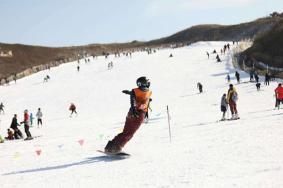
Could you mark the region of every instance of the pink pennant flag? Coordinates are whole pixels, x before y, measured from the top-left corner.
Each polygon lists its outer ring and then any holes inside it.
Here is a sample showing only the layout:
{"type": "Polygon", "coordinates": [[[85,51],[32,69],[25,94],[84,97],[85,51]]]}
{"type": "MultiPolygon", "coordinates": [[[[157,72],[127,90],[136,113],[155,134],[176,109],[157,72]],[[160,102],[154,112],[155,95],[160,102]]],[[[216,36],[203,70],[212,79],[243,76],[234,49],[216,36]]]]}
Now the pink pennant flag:
{"type": "Polygon", "coordinates": [[[38,149],[40,150],[36,150],[36,153],[38,156],[41,155],[42,150],[38,149]]]}
{"type": "Polygon", "coordinates": [[[79,142],[78,143],[82,146],[84,144],[84,140],[82,139],[77,141],[79,142]]]}

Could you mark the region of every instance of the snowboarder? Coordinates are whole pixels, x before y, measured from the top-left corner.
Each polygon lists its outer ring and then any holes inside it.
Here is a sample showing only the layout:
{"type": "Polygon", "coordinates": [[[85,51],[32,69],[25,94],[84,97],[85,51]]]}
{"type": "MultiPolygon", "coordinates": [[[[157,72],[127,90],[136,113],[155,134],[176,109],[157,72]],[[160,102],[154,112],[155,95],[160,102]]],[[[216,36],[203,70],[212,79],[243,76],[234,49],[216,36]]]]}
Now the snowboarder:
{"type": "Polygon", "coordinates": [[[236,80],[237,78],[237,83],[240,83],[240,75],[237,70],[235,73],[236,80]]]}
{"type": "Polygon", "coordinates": [[[19,128],[18,130],[18,126],[20,126],[17,121],[17,114],[14,114],[14,116],[12,120],[12,122],[10,128],[12,128],[14,131],[14,135],[15,139],[18,139],[23,138],[23,135],[21,131],[20,130],[19,128]]]}
{"type": "Polygon", "coordinates": [[[223,112],[222,119],[220,120],[225,120],[226,119],[225,116],[228,106],[228,104],[226,98],[226,94],[223,94],[222,98],[221,99],[221,112],[223,112]]]}
{"type": "Polygon", "coordinates": [[[114,139],[108,142],[104,150],[105,150],[106,153],[119,153],[125,145],[133,136],[136,131],[137,131],[144,120],[144,117],[147,110],[150,97],[152,93],[149,89],[150,85],[150,84],[149,80],[145,77],[144,76],[137,79],[136,83],[138,87],[139,88],[132,89],[131,91],[125,90],[122,91],[123,93],[130,94],[130,98],[131,106],[127,116],[123,131],[123,132],[114,137],[114,139]]]}
{"type": "Polygon", "coordinates": [[[261,90],[260,89],[261,83],[257,82],[256,85],[257,91],[261,90]]]}
{"type": "Polygon", "coordinates": [[[14,140],[14,135],[13,131],[12,131],[9,129],[7,129],[7,137],[4,138],[7,140],[14,140]]]}
{"type": "Polygon", "coordinates": [[[4,115],[4,106],[2,102],[0,104],[0,115],[2,111],[4,115]]]}
{"type": "Polygon", "coordinates": [[[232,85],[234,84],[230,84],[229,87],[229,88],[227,96],[227,101],[230,107],[230,110],[232,115],[231,119],[239,119],[237,108],[237,107],[236,103],[238,99],[238,95],[234,86],[232,85]]]}
{"type": "Polygon", "coordinates": [[[38,110],[36,114],[37,120],[37,125],[39,129],[39,125],[41,125],[42,128],[42,117],[43,115],[40,108],[38,108],[38,110]]]}
{"type": "Polygon", "coordinates": [[[76,110],[76,106],[73,104],[75,103],[71,103],[70,107],[69,108],[69,109],[71,112],[70,116],[71,118],[73,113],[77,114],[76,110]]]}
{"type": "Polygon", "coordinates": [[[277,89],[276,87],[275,92],[276,102],[275,107],[278,107],[279,110],[280,104],[281,103],[283,103],[283,88],[281,83],[279,83],[277,89]]]}
{"type": "Polygon", "coordinates": [[[20,123],[23,124],[24,124],[25,132],[27,137],[26,140],[28,140],[33,139],[31,134],[29,130],[30,122],[29,117],[28,110],[25,110],[24,113],[24,120],[20,123]]]}
{"type": "Polygon", "coordinates": [[[201,83],[199,81],[197,84],[197,87],[199,91],[199,93],[202,93],[203,91],[203,87],[201,83]]]}

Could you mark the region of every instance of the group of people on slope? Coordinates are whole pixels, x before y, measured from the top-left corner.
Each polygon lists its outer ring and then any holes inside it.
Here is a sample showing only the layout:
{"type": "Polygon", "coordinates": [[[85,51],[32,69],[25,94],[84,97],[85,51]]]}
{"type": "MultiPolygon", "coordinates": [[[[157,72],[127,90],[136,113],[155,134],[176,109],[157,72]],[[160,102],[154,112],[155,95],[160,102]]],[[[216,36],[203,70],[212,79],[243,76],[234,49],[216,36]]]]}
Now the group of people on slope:
{"type": "MultiPolygon", "coordinates": [[[[24,125],[24,129],[26,134],[26,140],[28,140],[33,139],[31,134],[29,130],[32,123],[31,116],[28,111],[29,110],[24,110],[24,118],[22,122],[18,123],[17,114],[14,114],[10,128],[7,129],[7,137],[4,138],[7,140],[22,139],[23,137],[23,135],[21,131],[18,127],[22,124],[24,125]]],[[[38,110],[36,114],[38,127],[38,129],[40,124],[42,127],[42,116],[43,116],[40,108],[38,108],[38,110]]]]}

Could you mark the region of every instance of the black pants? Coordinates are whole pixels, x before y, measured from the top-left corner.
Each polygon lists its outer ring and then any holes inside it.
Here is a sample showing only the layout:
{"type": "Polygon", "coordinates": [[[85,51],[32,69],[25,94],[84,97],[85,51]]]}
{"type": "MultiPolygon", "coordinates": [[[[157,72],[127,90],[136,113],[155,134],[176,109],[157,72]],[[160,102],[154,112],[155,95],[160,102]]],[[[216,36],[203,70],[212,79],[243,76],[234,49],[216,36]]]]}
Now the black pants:
{"type": "Polygon", "coordinates": [[[24,124],[24,126],[25,132],[28,138],[32,137],[30,131],[29,130],[29,126],[26,124],[24,124]]]}
{"type": "Polygon", "coordinates": [[[15,139],[23,138],[22,132],[17,128],[15,129],[11,128],[14,130],[14,135],[15,139]]]}
{"type": "Polygon", "coordinates": [[[38,126],[39,124],[42,125],[42,119],[39,118],[37,122],[38,126]]]}

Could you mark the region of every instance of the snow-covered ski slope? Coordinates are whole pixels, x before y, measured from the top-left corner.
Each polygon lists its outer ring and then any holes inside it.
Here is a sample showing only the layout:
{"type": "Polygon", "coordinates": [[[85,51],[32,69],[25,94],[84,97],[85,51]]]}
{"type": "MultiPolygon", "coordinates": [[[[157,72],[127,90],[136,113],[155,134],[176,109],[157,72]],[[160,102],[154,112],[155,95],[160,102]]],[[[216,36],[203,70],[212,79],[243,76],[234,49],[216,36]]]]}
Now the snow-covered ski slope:
{"type": "Polygon", "coordinates": [[[123,56],[119,58],[111,56],[106,61],[104,57],[99,57],[86,64],[81,60],[80,73],[76,71],[77,62],[69,63],[29,76],[7,86],[0,86],[0,100],[5,104],[5,114],[0,115],[1,136],[6,135],[6,130],[10,125],[13,115],[17,112],[19,121],[23,120],[23,112],[26,108],[35,115],[37,108],[41,107],[43,114],[43,127],[39,129],[35,125],[31,130],[32,136],[42,136],[30,141],[7,141],[0,145],[0,188],[35,187],[45,188],[113,187],[130,188],[151,187],[156,188],[160,187],[225,188],[235,187],[244,188],[283,188],[283,124],[283,110],[273,110],[275,101],[274,92],[277,82],[272,82],[269,87],[262,84],[262,91],[256,91],[255,83],[248,83],[249,76],[240,71],[243,83],[237,85],[234,76],[234,69],[229,55],[221,56],[223,63],[216,63],[214,54],[207,60],[206,51],[220,50],[226,42],[200,42],[183,48],[160,50],[150,55],[145,52],[132,53],[132,58],[123,56]],[[103,148],[108,140],[121,131],[130,105],[128,95],[123,94],[121,90],[134,88],[136,79],[141,76],[147,76],[151,81],[152,99],[149,124],[144,123],[124,149],[132,157],[122,160],[115,160],[95,151],[103,148]],[[225,78],[228,71],[239,94],[238,108],[241,119],[236,121],[216,122],[221,118],[220,101],[222,94],[227,92],[228,86],[225,78]],[[166,108],[168,104],[171,117],[172,142],[170,144],[166,108]],[[69,106],[72,101],[77,105],[78,116],[69,117],[69,106]],[[197,82],[202,82],[204,89],[204,94],[198,94],[197,82]],[[43,78],[47,73],[51,78],[49,82],[43,84],[43,78]],[[112,60],[114,64],[113,70],[107,70],[107,65],[112,60]],[[41,155],[37,155],[36,151],[41,151],[41,155]],[[170,52],[175,57],[169,58],[170,52]]]}

